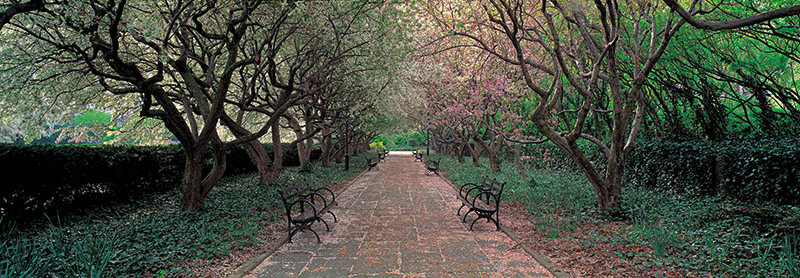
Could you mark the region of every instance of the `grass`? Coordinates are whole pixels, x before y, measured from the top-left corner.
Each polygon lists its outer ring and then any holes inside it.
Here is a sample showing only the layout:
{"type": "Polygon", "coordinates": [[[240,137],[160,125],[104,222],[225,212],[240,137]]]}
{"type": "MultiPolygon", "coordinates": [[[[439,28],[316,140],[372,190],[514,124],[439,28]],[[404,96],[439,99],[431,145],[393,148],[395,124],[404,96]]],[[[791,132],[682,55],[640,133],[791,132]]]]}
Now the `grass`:
{"type": "Polygon", "coordinates": [[[19,230],[11,223],[0,222],[3,227],[0,234],[0,277],[172,277],[201,276],[203,273],[192,273],[183,263],[194,259],[215,260],[230,254],[231,250],[243,246],[263,244],[256,235],[265,221],[281,221],[282,208],[276,189],[287,187],[297,181],[307,179],[316,186],[331,185],[352,179],[367,166],[362,159],[353,158],[350,171],[344,172],[342,164],[335,164],[328,169],[315,162],[305,167],[287,167],[283,169],[276,183],[268,185],[259,184],[257,173],[225,177],[209,194],[203,210],[190,212],[179,211],[180,193],[177,189],[167,193],[125,203],[96,209],[73,215],[47,217],[47,221],[19,230]]]}
{"type": "MultiPolygon", "coordinates": [[[[696,198],[670,192],[659,192],[636,188],[624,187],[622,195],[625,224],[620,232],[609,235],[603,235],[586,228],[588,234],[579,241],[591,246],[601,243],[611,243],[615,245],[646,246],[650,250],[646,252],[632,251],[626,254],[619,254],[621,260],[634,260],[636,265],[678,265],[690,274],[702,276],[783,277],[800,277],[800,241],[797,236],[800,231],[800,208],[793,206],[776,206],[768,204],[744,204],[716,197],[696,198]]],[[[440,169],[446,172],[445,176],[456,184],[479,181],[484,175],[507,182],[503,197],[504,201],[519,203],[525,206],[530,214],[536,229],[544,231],[547,239],[556,239],[566,234],[592,225],[605,223],[610,220],[604,213],[596,208],[596,197],[591,186],[582,174],[565,170],[535,169],[536,161],[527,164],[529,180],[522,180],[513,163],[503,163],[499,173],[490,172],[487,161],[483,159],[477,168],[470,162],[458,163],[456,159],[435,154],[434,159],[442,158],[440,169]]]]}

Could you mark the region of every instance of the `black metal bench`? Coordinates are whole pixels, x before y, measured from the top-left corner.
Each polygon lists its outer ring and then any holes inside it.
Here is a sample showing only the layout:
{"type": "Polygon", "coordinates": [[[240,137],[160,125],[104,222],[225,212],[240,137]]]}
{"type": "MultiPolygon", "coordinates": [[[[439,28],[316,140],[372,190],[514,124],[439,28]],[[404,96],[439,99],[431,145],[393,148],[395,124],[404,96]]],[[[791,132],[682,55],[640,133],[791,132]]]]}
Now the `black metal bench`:
{"type": "Polygon", "coordinates": [[[368,170],[369,171],[374,168],[379,171],[379,169],[378,165],[380,160],[379,158],[375,159],[366,158],[365,156],[365,158],[369,167],[368,170]]]}
{"type": "Polygon", "coordinates": [[[486,218],[487,222],[494,221],[499,231],[499,217],[498,213],[502,192],[504,188],[505,182],[500,182],[493,179],[485,178],[481,184],[469,183],[465,184],[460,188],[458,198],[463,203],[456,214],[460,216],[460,211],[465,207],[469,209],[461,221],[465,223],[467,215],[471,212],[476,212],[477,217],[470,226],[470,231],[479,219],[486,218]],[[493,214],[496,217],[492,218],[493,214]]]}
{"type": "Polygon", "coordinates": [[[433,161],[435,160],[425,160],[424,162],[426,169],[425,175],[427,176],[428,175],[431,173],[433,173],[439,176],[438,170],[440,161],[439,160],[433,161]]]}
{"type": "Polygon", "coordinates": [[[326,188],[313,189],[308,181],[304,181],[282,190],[277,190],[284,204],[286,211],[288,227],[288,242],[292,243],[291,238],[299,231],[311,230],[321,244],[320,236],[311,227],[312,223],[319,222],[324,223],[327,231],[330,231],[329,225],[322,217],[325,213],[329,213],[334,217],[334,222],[338,222],[337,217],[329,210],[332,206],[337,205],[334,194],[330,189],[326,188]]]}
{"type": "Polygon", "coordinates": [[[416,151],[412,152],[412,154],[415,158],[414,162],[419,161],[423,161],[423,155],[420,153],[416,151]]]}
{"type": "Polygon", "coordinates": [[[378,161],[385,161],[385,159],[387,155],[386,153],[379,153],[378,156],[378,161]]]}

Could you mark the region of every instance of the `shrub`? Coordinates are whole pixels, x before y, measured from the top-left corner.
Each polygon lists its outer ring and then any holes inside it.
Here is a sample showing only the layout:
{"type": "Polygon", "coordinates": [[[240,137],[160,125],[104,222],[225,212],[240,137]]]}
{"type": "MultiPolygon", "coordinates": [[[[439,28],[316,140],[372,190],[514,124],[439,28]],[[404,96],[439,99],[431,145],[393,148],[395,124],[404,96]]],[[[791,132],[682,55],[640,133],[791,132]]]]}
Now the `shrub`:
{"type": "MultiPolygon", "coordinates": [[[[162,192],[178,186],[181,182],[184,164],[184,156],[182,148],[178,145],[148,146],[76,145],[34,145],[0,144],[0,172],[6,180],[4,186],[0,187],[0,214],[11,218],[22,219],[32,215],[39,215],[41,211],[51,211],[57,209],[66,211],[86,206],[102,205],[112,201],[135,198],[147,194],[162,192]]],[[[228,155],[226,175],[257,171],[255,164],[250,158],[242,145],[229,151],[228,155]]],[[[284,166],[299,166],[296,148],[287,149],[284,158],[284,166]]],[[[312,149],[311,160],[319,159],[322,150],[312,149]]],[[[268,155],[272,157],[272,144],[265,144],[268,155]]],[[[210,151],[206,157],[212,157],[210,151]]]]}
{"type": "Polygon", "coordinates": [[[395,145],[407,145],[407,139],[401,134],[397,134],[393,136],[392,140],[395,145]]]}
{"type": "Polygon", "coordinates": [[[640,144],[628,164],[627,175],[628,182],[635,186],[701,195],[719,194],[748,202],[773,202],[777,204],[800,204],[800,166],[797,162],[800,158],[800,140],[762,140],[758,141],[691,142],[651,141],[640,144]]]}
{"type": "Polygon", "coordinates": [[[370,148],[370,149],[379,150],[385,150],[386,148],[383,143],[384,142],[374,142],[369,144],[370,148]]]}
{"type": "Polygon", "coordinates": [[[371,140],[369,141],[372,143],[379,142],[383,142],[385,143],[390,141],[390,138],[382,134],[377,136],[371,140]]]}
{"type": "Polygon", "coordinates": [[[244,246],[259,246],[259,240],[266,238],[260,231],[266,221],[286,221],[279,216],[283,208],[276,190],[287,187],[298,181],[307,179],[315,186],[331,186],[354,178],[367,167],[365,159],[352,159],[350,171],[343,171],[343,164],[336,164],[331,167],[322,167],[319,162],[313,162],[304,167],[287,167],[282,170],[276,182],[268,185],[260,184],[258,175],[254,173],[224,177],[213,191],[209,193],[204,210],[183,212],[179,210],[180,190],[175,188],[164,193],[151,195],[139,200],[140,204],[120,203],[94,208],[83,215],[64,215],[46,223],[36,223],[34,230],[18,231],[0,216],[0,277],[205,277],[210,273],[190,273],[183,262],[198,259],[213,259],[226,256],[244,246]]]}
{"type": "Polygon", "coordinates": [[[405,134],[406,139],[407,137],[408,145],[413,146],[417,146],[424,145],[426,144],[426,140],[425,136],[421,133],[417,131],[411,131],[405,134]],[[412,145],[412,139],[414,143],[412,145]]]}

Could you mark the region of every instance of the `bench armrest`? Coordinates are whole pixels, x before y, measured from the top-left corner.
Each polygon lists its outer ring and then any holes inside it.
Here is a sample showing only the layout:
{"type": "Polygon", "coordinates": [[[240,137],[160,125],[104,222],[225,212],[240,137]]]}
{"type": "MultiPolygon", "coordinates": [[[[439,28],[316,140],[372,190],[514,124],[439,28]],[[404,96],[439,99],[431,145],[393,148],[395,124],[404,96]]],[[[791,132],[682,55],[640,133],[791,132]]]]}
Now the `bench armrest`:
{"type": "MultiPolygon", "coordinates": [[[[317,192],[324,191],[328,193],[328,194],[325,195],[330,195],[330,202],[327,202],[330,203],[331,204],[336,203],[335,196],[335,194],[329,189],[325,187],[323,187],[315,190],[313,191],[317,192]]],[[[321,193],[320,196],[322,196],[321,193]]],[[[327,203],[326,204],[327,207],[327,203]]]]}
{"type": "Polygon", "coordinates": [[[477,188],[481,187],[477,184],[473,183],[467,183],[463,185],[462,185],[459,191],[459,195],[464,198],[466,199],[469,193],[477,188]]]}
{"type": "Polygon", "coordinates": [[[300,204],[300,209],[302,212],[305,208],[302,206],[306,204],[313,210],[313,216],[317,218],[317,211],[316,207],[313,202],[312,202],[305,198],[301,198],[289,203],[285,203],[287,216],[287,217],[290,223],[292,219],[292,217],[291,212],[293,207],[298,204],[300,204]]]}
{"type": "Polygon", "coordinates": [[[491,206],[490,197],[494,202],[495,209],[499,208],[499,196],[498,196],[490,191],[482,191],[474,196],[471,200],[471,204],[474,208],[476,200],[482,202],[481,197],[483,196],[486,200],[484,203],[491,206]]]}

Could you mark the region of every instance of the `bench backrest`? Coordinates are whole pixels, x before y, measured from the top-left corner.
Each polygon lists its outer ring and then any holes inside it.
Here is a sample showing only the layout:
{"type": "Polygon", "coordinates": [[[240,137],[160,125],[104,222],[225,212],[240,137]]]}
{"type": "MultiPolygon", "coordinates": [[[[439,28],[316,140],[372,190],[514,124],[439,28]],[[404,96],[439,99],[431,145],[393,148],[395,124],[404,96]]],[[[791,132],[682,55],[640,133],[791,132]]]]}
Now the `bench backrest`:
{"type": "Polygon", "coordinates": [[[494,192],[491,192],[499,198],[500,197],[501,197],[503,189],[504,189],[505,182],[501,182],[494,179],[491,179],[487,177],[484,177],[484,179],[482,183],[482,186],[494,192]]]}
{"type": "Polygon", "coordinates": [[[278,190],[280,196],[283,202],[286,203],[294,201],[299,195],[304,194],[309,191],[311,186],[308,180],[303,181],[299,182],[288,188],[282,190],[278,190]]]}

